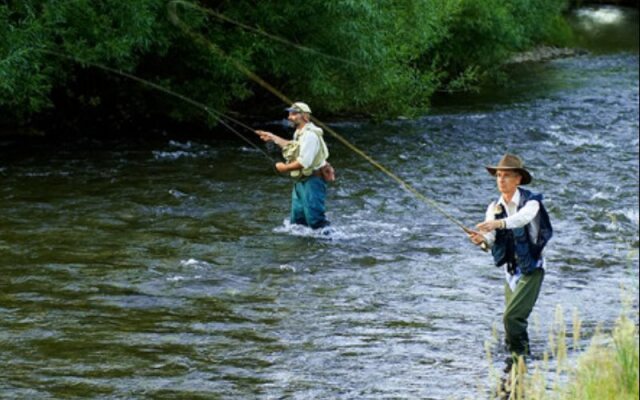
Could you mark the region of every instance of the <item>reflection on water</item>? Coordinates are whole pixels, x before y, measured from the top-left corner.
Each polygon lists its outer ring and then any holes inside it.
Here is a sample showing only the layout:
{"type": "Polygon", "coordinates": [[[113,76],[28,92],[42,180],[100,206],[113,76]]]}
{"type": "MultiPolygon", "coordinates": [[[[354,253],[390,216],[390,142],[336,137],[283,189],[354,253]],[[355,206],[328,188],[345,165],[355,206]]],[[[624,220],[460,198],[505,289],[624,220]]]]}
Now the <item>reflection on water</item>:
{"type": "MultiPolygon", "coordinates": [[[[491,266],[489,256],[473,248],[457,228],[378,173],[365,161],[329,138],[340,179],[330,187],[328,209],[335,231],[328,239],[285,223],[291,182],[273,174],[266,159],[238,142],[179,137],[157,138],[133,144],[118,140],[23,144],[6,140],[0,143],[0,314],[0,398],[218,398],[259,399],[471,398],[488,379],[484,345],[502,319],[502,273],[491,266]]],[[[635,53],[580,56],[539,65],[517,78],[517,90],[440,108],[422,119],[373,125],[341,124],[339,131],[469,226],[478,221],[495,193],[494,183],[482,166],[496,162],[504,151],[520,153],[534,172],[533,190],[543,192],[557,232],[547,252],[548,273],[532,321],[533,352],[543,353],[557,304],[563,304],[569,322],[572,308],[579,308],[587,338],[599,322],[609,327],[620,311],[621,284],[638,289],[638,57],[635,53]]],[[[499,345],[491,347],[496,360],[503,356],[499,345]]]]}
{"type": "Polygon", "coordinates": [[[589,30],[594,29],[601,25],[618,24],[624,20],[627,14],[624,13],[620,8],[610,7],[604,8],[588,8],[578,9],[575,13],[580,20],[580,24],[589,30]]]}
{"type": "Polygon", "coordinates": [[[611,6],[604,6],[577,9],[568,17],[577,36],[578,42],[581,46],[595,52],[608,53],[622,51],[638,53],[640,40],[638,25],[638,8],[623,8],[611,6]]]}

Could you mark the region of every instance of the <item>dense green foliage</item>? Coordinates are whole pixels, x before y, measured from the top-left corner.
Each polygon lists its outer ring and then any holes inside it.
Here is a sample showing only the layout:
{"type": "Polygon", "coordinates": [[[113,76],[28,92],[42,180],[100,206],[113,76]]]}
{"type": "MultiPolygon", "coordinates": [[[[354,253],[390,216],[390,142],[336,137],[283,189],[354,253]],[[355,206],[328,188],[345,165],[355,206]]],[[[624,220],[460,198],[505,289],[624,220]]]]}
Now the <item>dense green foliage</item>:
{"type": "MultiPolygon", "coordinates": [[[[251,1],[247,0],[210,0],[197,3],[236,21],[315,51],[307,51],[194,9],[178,6],[180,18],[219,49],[243,64],[291,98],[303,99],[325,113],[355,113],[384,117],[414,114],[425,110],[433,93],[440,90],[467,89],[495,75],[501,63],[514,52],[554,38],[561,29],[561,14],[566,2],[561,0],[306,0],[251,1]]],[[[167,0],[139,0],[128,2],[109,0],[74,0],[61,2],[52,0],[24,0],[0,4],[0,119],[7,123],[18,124],[53,115],[72,121],[79,116],[122,120],[161,115],[180,121],[203,120],[202,113],[198,109],[159,93],[150,95],[151,90],[120,76],[39,50],[46,49],[126,71],[190,97],[224,113],[230,109],[250,114],[282,109],[279,100],[251,81],[226,58],[204,46],[171,22],[167,10],[167,0]]]]}

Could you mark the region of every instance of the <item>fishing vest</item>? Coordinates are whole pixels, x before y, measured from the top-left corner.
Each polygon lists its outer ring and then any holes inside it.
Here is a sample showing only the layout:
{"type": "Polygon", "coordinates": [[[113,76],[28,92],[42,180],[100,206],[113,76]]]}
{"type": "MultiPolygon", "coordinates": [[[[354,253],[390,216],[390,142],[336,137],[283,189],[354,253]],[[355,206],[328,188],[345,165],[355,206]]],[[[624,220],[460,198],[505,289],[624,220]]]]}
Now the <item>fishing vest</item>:
{"type": "MultiPolygon", "coordinates": [[[[530,223],[521,228],[505,229],[497,229],[495,242],[491,249],[495,264],[497,267],[507,264],[507,269],[510,274],[514,276],[517,267],[525,275],[531,274],[539,265],[542,251],[553,235],[553,231],[548,214],[542,202],[543,197],[542,194],[535,194],[525,189],[519,188],[520,196],[520,200],[516,210],[520,210],[528,200],[535,200],[539,202],[540,208],[534,219],[539,227],[537,236],[534,241],[530,235],[530,223]]],[[[507,217],[507,213],[504,207],[500,207],[500,212],[495,214],[495,219],[502,219],[507,217]]]]}
{"type": "Polygon", "coordinates": [[[290,172],[291,177],[298,179],[310,176],[325,163],[329,156],[329,152],[323,137],[323,133],[322,129],[316,126],[311,122],[307,122],[303,128],[295,132],[293,140],[282,149],[282,154],[287,163],[295,161],[300,156],[300,141],[303,135],[317,135],[320,142],[319,149],[314,158],[312,164],[308,167],[301,170],[295,170],[290,172]]]}

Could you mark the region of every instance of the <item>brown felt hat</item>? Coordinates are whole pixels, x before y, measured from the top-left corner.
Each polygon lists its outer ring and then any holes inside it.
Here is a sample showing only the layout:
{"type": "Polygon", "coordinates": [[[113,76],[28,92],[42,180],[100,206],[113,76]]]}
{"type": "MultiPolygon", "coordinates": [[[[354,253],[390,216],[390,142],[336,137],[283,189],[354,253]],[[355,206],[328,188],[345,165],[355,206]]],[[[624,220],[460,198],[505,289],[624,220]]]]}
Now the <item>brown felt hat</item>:
{"type": "Polygon", "coordinates": [[[486,168],[491,175],[495,176],[498,170],[509,170],[518,172],[522,176],[521,185],[527,184],[531,182],[532,178],[531,174],[525,169],[523,162],[518,156],[510,154],[505,154],[496,166],[486,166],[486,168]]]}

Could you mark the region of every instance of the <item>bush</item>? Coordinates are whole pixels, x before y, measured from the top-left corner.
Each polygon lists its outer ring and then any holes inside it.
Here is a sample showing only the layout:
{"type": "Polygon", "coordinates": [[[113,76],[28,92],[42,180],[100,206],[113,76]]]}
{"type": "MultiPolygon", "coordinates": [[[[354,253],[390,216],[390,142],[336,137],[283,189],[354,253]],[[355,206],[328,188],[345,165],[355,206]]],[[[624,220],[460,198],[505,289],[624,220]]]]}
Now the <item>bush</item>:
{"type": "MultiPolygon", "coordinates": [[[[492,76],[510,54],[562,32],[560,18],[563,2],[555,0],[355,0],[259,1],[238,0],[231,2],[206,2],[210,14],[177,3],[179,17],[188,24],[189,30],[203,36],[212,45],[256,73],[291,98],[308,100],[318,111],[334,113],[356,113],[383,118],[424,112],[434,91],[448,88],[467,89],[492,76]]],[[[0,4],[0,119],[13,124],[26,123],[53,110],[69,119],[110,113],[113,120],[165,116],[177,121],[203,120],[201,110],[166,96],[148,96],[149,89],[90,66],[88,62],[123,70],[180,93],[221,112],[235,108],[270,114],[272,106],[282,109],[278,100],[253,82],[226,57],[209,49],[170,21],[166,0],[140,0],[135,2],[78,0],[62,2],[51,0],[26,0],[0,4]],[[73,57],[75,61],[39,51],[45,49],[73,57]]]]}

